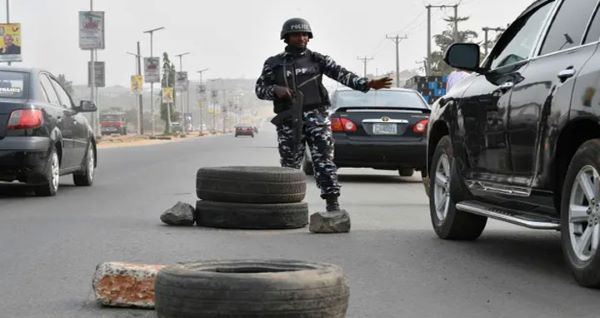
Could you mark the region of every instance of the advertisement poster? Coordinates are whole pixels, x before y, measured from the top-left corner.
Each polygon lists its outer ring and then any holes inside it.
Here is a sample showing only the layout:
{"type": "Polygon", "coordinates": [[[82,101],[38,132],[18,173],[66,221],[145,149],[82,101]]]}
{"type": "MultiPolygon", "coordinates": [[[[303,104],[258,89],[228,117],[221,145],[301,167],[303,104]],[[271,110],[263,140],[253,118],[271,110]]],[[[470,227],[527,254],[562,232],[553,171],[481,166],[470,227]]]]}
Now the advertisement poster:
{"type": "Polygon", "coordinates": [[[104,12],[98,11],[79,11],[79,47],[84,50],[99,49],[105,49],[104,36],[104,12]]]}
{"type": "Polygon", "coordinates": [[[140,94],[142,93],[143,85],[143,77],[140,75],[132,75],[131,78],[130,82],[131,84],[131,92],[135,94],[140,94]]]}
{"type": "Polygon", "coordinates": [[[174,94],[173,87],[165,87],[163,88],[162,89],[162,102],[165,103],[169,104],[174,102],[174,99],[173,92],[174,94]]]}
{"type": "Polygon", "coordinates": [[[145,82],[150,83],[160,82],[160,58],[158,57],[150,57],[152,58],[146,57],[148,58],[144,58],[144,72],[145,82]]]}
{"type": "Polygon", "coordinates": [[[0,62],[15,62],[22,61],[21,52],[21,30],[20,23],[13,23],[9,24],[0,24],[0,62]]]}

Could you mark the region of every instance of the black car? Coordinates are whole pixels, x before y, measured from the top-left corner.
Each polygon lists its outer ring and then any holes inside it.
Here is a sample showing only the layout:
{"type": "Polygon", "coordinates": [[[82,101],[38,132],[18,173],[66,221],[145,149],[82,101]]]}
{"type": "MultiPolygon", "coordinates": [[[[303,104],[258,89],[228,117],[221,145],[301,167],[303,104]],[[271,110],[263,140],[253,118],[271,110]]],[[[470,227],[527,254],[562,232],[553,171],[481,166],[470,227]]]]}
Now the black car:
{"type": "MultiPolygon", "coordinates": [[[[401,176],[412,176],[415,170],[424,170],[426,166],[425,156],[426,152],[426,133],[430,109],[419,93],[413,90],[396,88],[370,91],[366,93],[344,88],[334,91],[331,100],[332,104],[330,117],[333,136],[335,141],[334,160],[337,167],[362,167],[389,170],[397,170],[401,176]]],[[[306,174],[313,175],[313,170],[311,157],[307,150],[305,157],[303,168],[306,174]]]]}
{"type": "Polygon", "coordinates": [[[235,128],[235,132],[234,137],[243,136],[250,136],[254,138],[255,130],[253,126],[247,125],[242,125],[237,125],[235,128]]]}
{"type": "Polygon", "coordinates": [[[82,112],[96,112],[96,107],[92,102],[82,101],[79,106],[74,105],[70,96],[53,75],[44,70],[8,67],[0,67],[0,183],[17,181],[32,186],[37,195],[52,196],[56,194],[59,184],[59,176],[73,173],[74,183],[79,186],[90,186],[93,182],[95,168],[97,163],[96,152],[96,141],[92,130],[82,112]]]}
{"type": "Polygon", "coordinates": [[[433,105],[428,134],[428,163],[431,189],[430,204],[432,224],[438,236],[444,239],[473,240],[480,236],[489,217],[534,229],[556,230],[561,231],[563,254],[577,281],[583,286],[600,287],[600,133],[600,2],[595,0],[538,0],[526,9],[507,29],[483,63],[479,63],[480,49],[476,44],[455,44],[448,49],[445,59],[450,66],[474,72],[433,105]]]}

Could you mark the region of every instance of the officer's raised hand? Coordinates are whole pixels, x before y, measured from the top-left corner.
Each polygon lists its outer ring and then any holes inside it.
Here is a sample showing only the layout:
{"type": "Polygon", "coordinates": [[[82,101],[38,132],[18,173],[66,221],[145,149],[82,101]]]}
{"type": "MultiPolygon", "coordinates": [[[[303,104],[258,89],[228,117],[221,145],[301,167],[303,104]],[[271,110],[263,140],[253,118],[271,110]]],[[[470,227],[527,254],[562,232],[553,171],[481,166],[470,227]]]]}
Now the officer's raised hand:
{"type": "Polygon", "coordinates": [[[274,94],[277,99],[282,100],[287,100],[292,99],[292,91],[287,87],[276,85],[274,85],[274,94]]]}
{"type": "Polygon", "coordinates": [[[389,77],[385,77],[378,79],[374,80],[370,80],[368,83],[368,87],[376,90],[384,88],[390,88],[392,84],[393,79],[389,77]]]}

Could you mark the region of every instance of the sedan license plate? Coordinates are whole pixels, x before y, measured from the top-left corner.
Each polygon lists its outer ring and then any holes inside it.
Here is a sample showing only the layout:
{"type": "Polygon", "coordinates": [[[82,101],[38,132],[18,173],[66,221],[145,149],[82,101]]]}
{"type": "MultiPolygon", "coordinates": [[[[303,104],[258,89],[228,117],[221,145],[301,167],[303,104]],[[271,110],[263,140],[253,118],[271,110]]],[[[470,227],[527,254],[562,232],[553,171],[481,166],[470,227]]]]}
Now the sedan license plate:
{"type": "Polygon", "coordinates": [[[393,135],[397,134],[397,125],[394,123],[375,123],[373,126],[373,134],[378,135],[393,135]]]}

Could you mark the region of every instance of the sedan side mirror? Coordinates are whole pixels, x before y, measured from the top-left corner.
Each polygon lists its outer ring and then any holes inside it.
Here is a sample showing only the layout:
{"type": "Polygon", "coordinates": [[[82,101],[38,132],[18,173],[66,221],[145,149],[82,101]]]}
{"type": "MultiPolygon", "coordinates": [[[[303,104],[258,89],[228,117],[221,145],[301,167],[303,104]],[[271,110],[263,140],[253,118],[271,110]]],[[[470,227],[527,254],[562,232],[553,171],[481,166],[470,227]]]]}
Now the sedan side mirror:
{"type": "Polygon", "coordinates": [[[472,43],[455,43],[450,46],[447,50],[444,57],[444,61],[449,65],[455,68],[464,70],[469,71],[474,71],[478,73],[482,73],[482,69],[479,67],[480,61],[480,49],[479,45],[472,43]]]}
{"type": "Polygon", "coordinates": [[[82,100],[80,103],[79,107],[76,107],[76,111],[79,112],[93,112],[97,111],[97,107],[96,106],[92,101],[82,100]]]}

